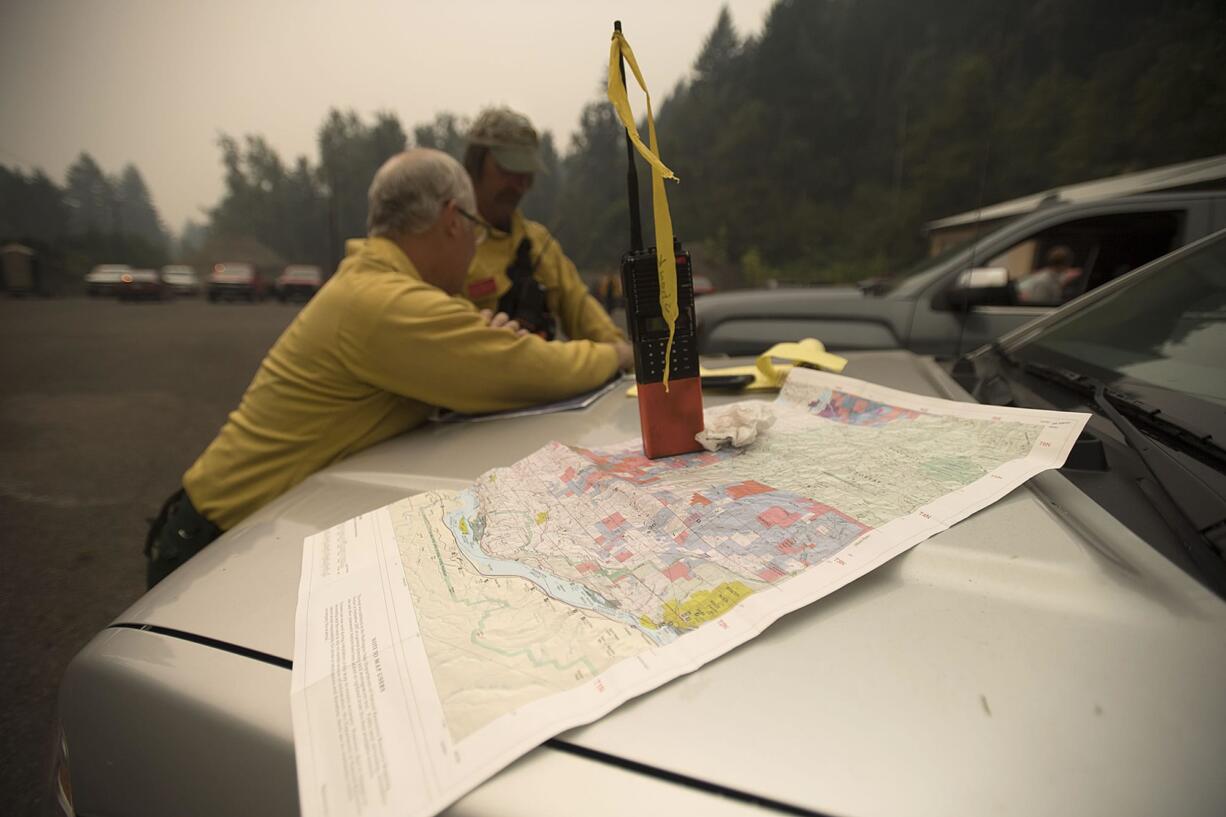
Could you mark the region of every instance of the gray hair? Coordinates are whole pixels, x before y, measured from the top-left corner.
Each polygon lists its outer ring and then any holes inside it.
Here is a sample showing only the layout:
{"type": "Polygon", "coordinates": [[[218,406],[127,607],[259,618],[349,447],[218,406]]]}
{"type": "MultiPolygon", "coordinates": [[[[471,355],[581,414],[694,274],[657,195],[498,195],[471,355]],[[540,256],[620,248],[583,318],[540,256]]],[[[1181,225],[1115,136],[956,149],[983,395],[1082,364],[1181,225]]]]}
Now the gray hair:
{"type": "Polygon", "coordinates": [[[383,237],[424,232],[434,224],[445,204],[451,200],[471,212],[475,209],[475,197],[471,181],[463,166],[448,154],[430,148],[418,148],[398,154],[387,160],[376,173],[368,192],[368,236],[383,237]]]}

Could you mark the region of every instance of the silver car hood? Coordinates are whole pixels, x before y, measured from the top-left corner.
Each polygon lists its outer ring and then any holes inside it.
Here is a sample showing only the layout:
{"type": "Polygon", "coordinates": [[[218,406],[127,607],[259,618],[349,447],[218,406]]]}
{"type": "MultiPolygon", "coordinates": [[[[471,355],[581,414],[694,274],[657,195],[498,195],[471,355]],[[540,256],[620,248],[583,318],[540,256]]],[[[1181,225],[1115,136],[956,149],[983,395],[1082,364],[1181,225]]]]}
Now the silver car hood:
{"type": "MultiPolygon", "coordinates": [[[[952,798],[961,813],[1222,813],[1226,789],[1219,767],[1226,743],[1226,604],[1196,584],[1055,472],[1049,473],[842,590],[779,621],[759,637],[705,667],[560,738],[574,746],[810,810],[855,815],[943,813],[952,798]]],[[[585,411],[476,423],[431,425],[375,447],[317,474],[225,535],[121,615],[117,622],[176,630],[291,660],[302,541],[308,535],[409,494],[438,487],[463,487],[486,469],[518,459],[552,439],[594,447],[638,434],[637,406],[619,388],[585,411]]],[[[847,375],[937,397],[966,398],[935,364],[905,352],[850,354],[847,375]]]]}

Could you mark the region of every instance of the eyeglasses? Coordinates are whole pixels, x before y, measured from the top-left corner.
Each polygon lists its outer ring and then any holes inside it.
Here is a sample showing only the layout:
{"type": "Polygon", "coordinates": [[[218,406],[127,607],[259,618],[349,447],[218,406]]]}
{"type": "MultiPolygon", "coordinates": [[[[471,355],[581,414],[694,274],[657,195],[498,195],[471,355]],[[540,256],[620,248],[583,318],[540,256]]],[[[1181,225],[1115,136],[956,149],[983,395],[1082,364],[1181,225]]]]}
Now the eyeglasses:
{"type": "Polygon", "coordinates": [[[507,235],[505,232],[494,227],[478,216],[468,212],[457,205],[456,209],[458,213],[474,225],[475,243],[480,244],[491,236],[500,237],[507,235]]]}

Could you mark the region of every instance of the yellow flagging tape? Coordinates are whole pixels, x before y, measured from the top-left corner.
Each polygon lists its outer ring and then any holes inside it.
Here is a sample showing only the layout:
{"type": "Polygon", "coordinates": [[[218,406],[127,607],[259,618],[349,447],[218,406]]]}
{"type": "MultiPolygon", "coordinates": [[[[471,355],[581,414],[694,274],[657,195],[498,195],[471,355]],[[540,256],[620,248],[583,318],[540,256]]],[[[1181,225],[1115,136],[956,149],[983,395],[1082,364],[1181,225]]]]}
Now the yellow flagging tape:
{"type": "MultiPolygon", "coordinates": [[[[722,376],[753,375],[754,381],[744,387],[742,391],[771,391],[780,389],[792,369],[798,364],[806,364],[823,370],[841,374],[847,362],[844,358],[827,352],[821,342],[813,338],[807,338],[797,342],[787,342],[777,344],[758,357],[754,365],[719,368],[700,367],[700,376],[722,376]],[[788,362],[775,364],[775,359],[788,362]]],[[[637,387],[632,385],[626,395],[632,397],[637,395],[637,387]]]]}
{"type": "Polygon", "coordinates": [[[678,302],[676,264],[673,248],[673,230],[664,183],[665,179],[678,179],[659,157],[659,151],[650,98],[647,87],[630,46],[620,31],[614,31],[612,39],[608,79],[608,97],[636,149],[651,166],[653,215],[656,241],[657,271],[662,312],[669,331],[665,354],[663,383],[667,393],[670,363],[675,331],[675,324],[679,311],[678,302]],[[638,133],[626,90],[619,69],[619,57],[624,57],[646,98],[649,146],[644,145],[638,133]]]}

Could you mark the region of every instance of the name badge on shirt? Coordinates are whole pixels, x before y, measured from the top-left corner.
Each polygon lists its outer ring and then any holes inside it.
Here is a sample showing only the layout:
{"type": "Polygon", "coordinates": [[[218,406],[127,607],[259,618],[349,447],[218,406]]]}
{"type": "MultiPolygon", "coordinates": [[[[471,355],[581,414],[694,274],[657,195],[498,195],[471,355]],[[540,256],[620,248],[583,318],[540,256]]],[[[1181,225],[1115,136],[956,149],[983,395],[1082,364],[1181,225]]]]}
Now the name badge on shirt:
{"type": "Polygon", "coordinates": [[[497,285],[494,278],[488,278],[468,284],[468,292],[469,298],[475,300],[493,294],[496,290],[497,285]]]}

